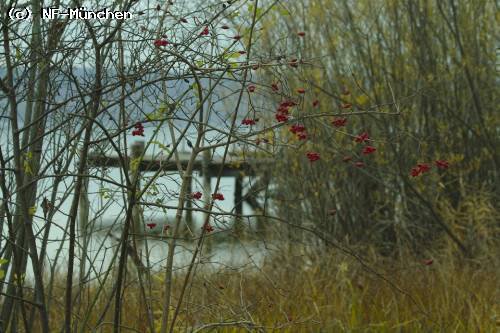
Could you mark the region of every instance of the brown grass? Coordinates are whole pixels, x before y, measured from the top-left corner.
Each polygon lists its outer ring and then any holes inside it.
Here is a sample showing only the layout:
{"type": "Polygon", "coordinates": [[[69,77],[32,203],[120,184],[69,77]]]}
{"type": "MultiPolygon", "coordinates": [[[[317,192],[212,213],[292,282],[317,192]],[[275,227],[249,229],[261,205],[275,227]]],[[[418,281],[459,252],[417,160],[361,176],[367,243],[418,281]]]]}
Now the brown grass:
{"type": "MultiPolygon", "coordinates": [[[[499,298],[499,263],[497,258],[490,257],[479,260],[467,260],[449,256],[435,257],[432,265],[425,265],[420,258],[390,259],[373,256],[368,260],[369,266],[375,269],[400,288],[403,293],[382,279],[367,271],[355,260],[331,252],[311,261],[302,256],[284,255],[267,260],[262,270],[206,270],[198,272],[190,286],[178,320],[176,332],[190,332],[197,328],[206,327],[201,332],[244,332],[248,331],[291,332],[496,332],[500,327],[499,298]],[[224,322],[226,326],[217,325],[224,322]]],[[[134,328],[123,332],[147,332],[145,309],[135,283],[129,283],[125,293],[125,299],[122,309],[124,327],[134,328]]],[[[84,298],[83,306],[78,313],[79,318],[88,310],[91,314],[88,331],[96,329],[96,320],[102,312],[111,291],[111,285],[95,307],[86,310],[86,299],[96,291],[91,288],[84,298]]],[[[162,278],[156,274],[153,287],[155,325],[160,326],[162,278]]],[[[52,302],[51,317],[55,331],[62,323],[63,310],[56,302],[52,302]]],[[[105,317],[104,323],[94,332],[111,332],[112,305],[105,317]]],[[[178,273],[174,289],[178,294],[183,276],[178,273]]],[[[57,290],[59,300],[63,300],[62,288],[57,290]]]]}

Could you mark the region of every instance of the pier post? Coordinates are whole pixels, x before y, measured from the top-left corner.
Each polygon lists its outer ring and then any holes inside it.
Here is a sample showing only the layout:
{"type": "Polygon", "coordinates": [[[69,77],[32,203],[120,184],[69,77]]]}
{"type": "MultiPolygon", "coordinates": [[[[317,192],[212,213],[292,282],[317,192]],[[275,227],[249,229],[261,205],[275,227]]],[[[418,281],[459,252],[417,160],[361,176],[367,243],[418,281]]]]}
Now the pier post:
{"type": "MultiPolygon", "coordinates": [[[[185,218],[186,224],[184,227],[184,236],[186,236],[191,235],[189,234],[193,232],[193,215],[192,206],[193,208],[192,200],[190,197],[186,202],[185,218]]],[[[193,192],[192,191],[192,176],[185,180],[188,182],[187,185],[187,191],[188,195],[193,192]]]]}
{"type": "MultiPolygon", "coordinates": [[[[145,143],[142,141],[138,141],[133,143],[130,148],[129,174],[132,183],[137,187],[136,192],[137,194],[140,190],[140,178],[141,172],[140,163],[139,159],[143,156],[145,147],[145,143]]],[[[141,209],[137,204],[133,207],[132,214],[132,233],[133,247],[138,254],[141,259],[140,251],[137,249],[142,249],[143,239],[146,236],[142,236],[137,239],[137,234],[145,235],[145,228],[142,215],[141,209]]]]}
{"type": "Polygon", "coordinates": [[[243,228],[243,222],[242,218],[243,208],[243,176],[242,172],[237,172],[239,173],[235,176],[234,197],[235,214],[236,214],[234,221],[234,230],[237,236],[241,235],[243,228]]]}

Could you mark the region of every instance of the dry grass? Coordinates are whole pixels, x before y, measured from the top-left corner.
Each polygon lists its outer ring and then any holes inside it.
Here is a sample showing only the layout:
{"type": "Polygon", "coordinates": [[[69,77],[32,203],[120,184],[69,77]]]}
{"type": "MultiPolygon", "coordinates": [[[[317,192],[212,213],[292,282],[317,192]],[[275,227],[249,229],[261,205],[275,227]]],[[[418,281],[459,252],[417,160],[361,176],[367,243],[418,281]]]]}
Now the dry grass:
{"type": "MultiPolygon", "coordinates": [[[[499,261],[494,257],[471,261],[449,256],[435,257],[432,265],[425,265],[419,260],[408,257],[403,260],[385,259],[373,256],[369,260],[370,266],[381,272],[408,295],[403,294],[381,279],[363,269],[359,263],[349,258],[333,254],[325,254],[319,259],[306,263],[303,256],[283,256],[268,260],[262,271],[250,270],[233,271],[229,269],[199,272],[190,286],[187,299],[183,304],[176,331],[181,332],[191,332],[195,328],[206,327],[199,331],[233,332],[256,331],[260,328],[270,332],[496,332],[500,327],[499,298],[499,261]],[[227,323],[223,328],[214,323],[227,323]]],[[[124,326],[135,329],[124,332],[147,332],[146,312],[136,285],[132,282],[127,288],[122,310],[124,326]]],[[[153,288],[155,323],[159,327],[161,314],[161,278],[155,276],[153,288]]],[[[96,306],[92,308],[88,332],[92,330],[109,297],[103,295],[96,306]]],[[[51,311],[53,325],[62,324],[62,309],[54,302],[51,311]]],[[[94,332],[111,332],[111,324],[103,324],[94,332]]],[[[111,306],[103,322],[111,323],[113,310],[111,306]]],[[[174,290],[179,291],[183,276],[178,274],[174,290]]],[[[80,317],[85,311],[85,305],[80,311],[80,317]]],[[[59,299],[63,299],[62,288],[59,299]]],[[[88,296],[96,291],[90,290],[88,296]]]]}

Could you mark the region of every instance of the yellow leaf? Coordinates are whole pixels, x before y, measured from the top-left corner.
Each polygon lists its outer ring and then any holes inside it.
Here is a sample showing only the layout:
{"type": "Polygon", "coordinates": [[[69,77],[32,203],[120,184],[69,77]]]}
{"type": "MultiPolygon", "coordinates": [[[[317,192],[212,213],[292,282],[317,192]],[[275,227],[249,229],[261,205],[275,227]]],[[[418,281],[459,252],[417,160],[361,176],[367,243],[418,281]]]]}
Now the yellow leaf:
{"type": "Polygon", "coordinates": [[[32,218],[35,214],[37,209],[36,205],[29,208],[29,214],[32,218]]]}
{"type": "Polygon", "coordinates": [[[24,172],[28,175],[33,175],[33,171],[31,166],[32,156],[32,152],[27,152],[23,161],[23,166],[24,172]]]}
{"type": "Polygon", "coordinates": [[[132,171],[136,171],[138,168],[142,160],[142,159],[143,158],[140,157],[132,159],[130,163],[130,167],[132,171]]]}
{"type": "Polygon", "coordinates": [[[279,13],[284,16],[289,16],[290,14],[290,13],[287,9],[283,8],[281,8],[280,10],[279,8],[279,13]]]}
{"type": "Polygon", "coordinates": [[[367,96],[365,95],[361,95],[356,98],[356,104],[361,105],[359,106],[364,106],[368,101],[369,100],[367,96]]]}
{"type": "Polygon", "coordinates": [[[241,56],[242,55],[238,52],[233,52],[229,54],[228,54],[227,58],[229,59],[233,58],[237,58],[241,56]]]}
{"type": "Polygon", "coordinates": [[[153,279],[157,280],[159,283],[163,283],[165,279],[164,278],[163,276],[156,274],[157,275],[153,275],[153,279]]]}

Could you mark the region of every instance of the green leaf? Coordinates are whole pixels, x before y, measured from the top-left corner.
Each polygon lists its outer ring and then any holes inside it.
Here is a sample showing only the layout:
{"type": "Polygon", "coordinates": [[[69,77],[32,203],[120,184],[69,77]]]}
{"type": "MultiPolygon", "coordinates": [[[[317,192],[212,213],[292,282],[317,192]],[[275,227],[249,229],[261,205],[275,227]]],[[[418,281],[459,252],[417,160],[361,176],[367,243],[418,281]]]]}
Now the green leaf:
{"type": "MultiPolygon", "coordinates": [[[[253,16],[254,11],[255,7],[254,5],[250,4],[248,6],[248,10],[250,15],[253,16]]],[[[263,9],[261,8],[257,8],[256,12],[256,16],[257,18],[260,17],[263,11],[263,9]]]]}
{"type": "Polygon", "coordinates": [[[229,18],[235,18],[239,16],[240,14],[241,13],[237,10],[233,12],[228,15],[229,18]]]}
{"type": "Polygon", "coordinates": [[[283,8],[281,8],[280,7],[279,12],[282,16],[289,16],[290,14],[290,13],[287,9],[283,8]]]}
{"type": "Polygon", "coordinates": [[[142,157],[139,157],[132,159],[130,163],[130,167],[133,172],[137,171],[142,160],[142,157]]]}
{"type": "Polygon", "coordinates": [[[35,214],[37,210],[36,204],[35,206],[30,207],[28,212],[31,217],[33,217],[35,214]]]}
{"type": "Polygon", "coordinates": [[[31,151],[26,153],[23,161],[23,168],[24,172],[28,175],[33,175],[33,170],[31,166],[32,159],[33,155],[31,151]]]}
{"type": "Polygon", "coordinates": [[[167,105],[163,102],[162,102],[158,108],[157,112],[161,114],[163,114],[167,113],[168,109],[167,105]]]}
{"type": "Polygon", "coordinates": [[[152,121],[161,119],[168,113],[169,109],[167,104],[163,102],[161,102],[157,110],[146,115],[146,117],[147,119],[152,121]]]}
{"type": "Polygon", "coordinates": [[[100,188],[99,191],[99,195],[104,199],[109,199],[111,198],[110,193],[109,195],[110,190],[106,188],[100,188]]]}
{"type": "Polygon", "coordinates": [[[229,53],[226,58],[227,59],[233,59],[238,58],[242,55],[238,52],[231,52],[233,53],[229,53]]]}
{"type": "Polygon", "coordinates": [[[159,146],[159,148],[168,153],[170,153],[170,151],[167,146],[158,141],[152,141],[151,144],[155,144],[159,146]]]}

